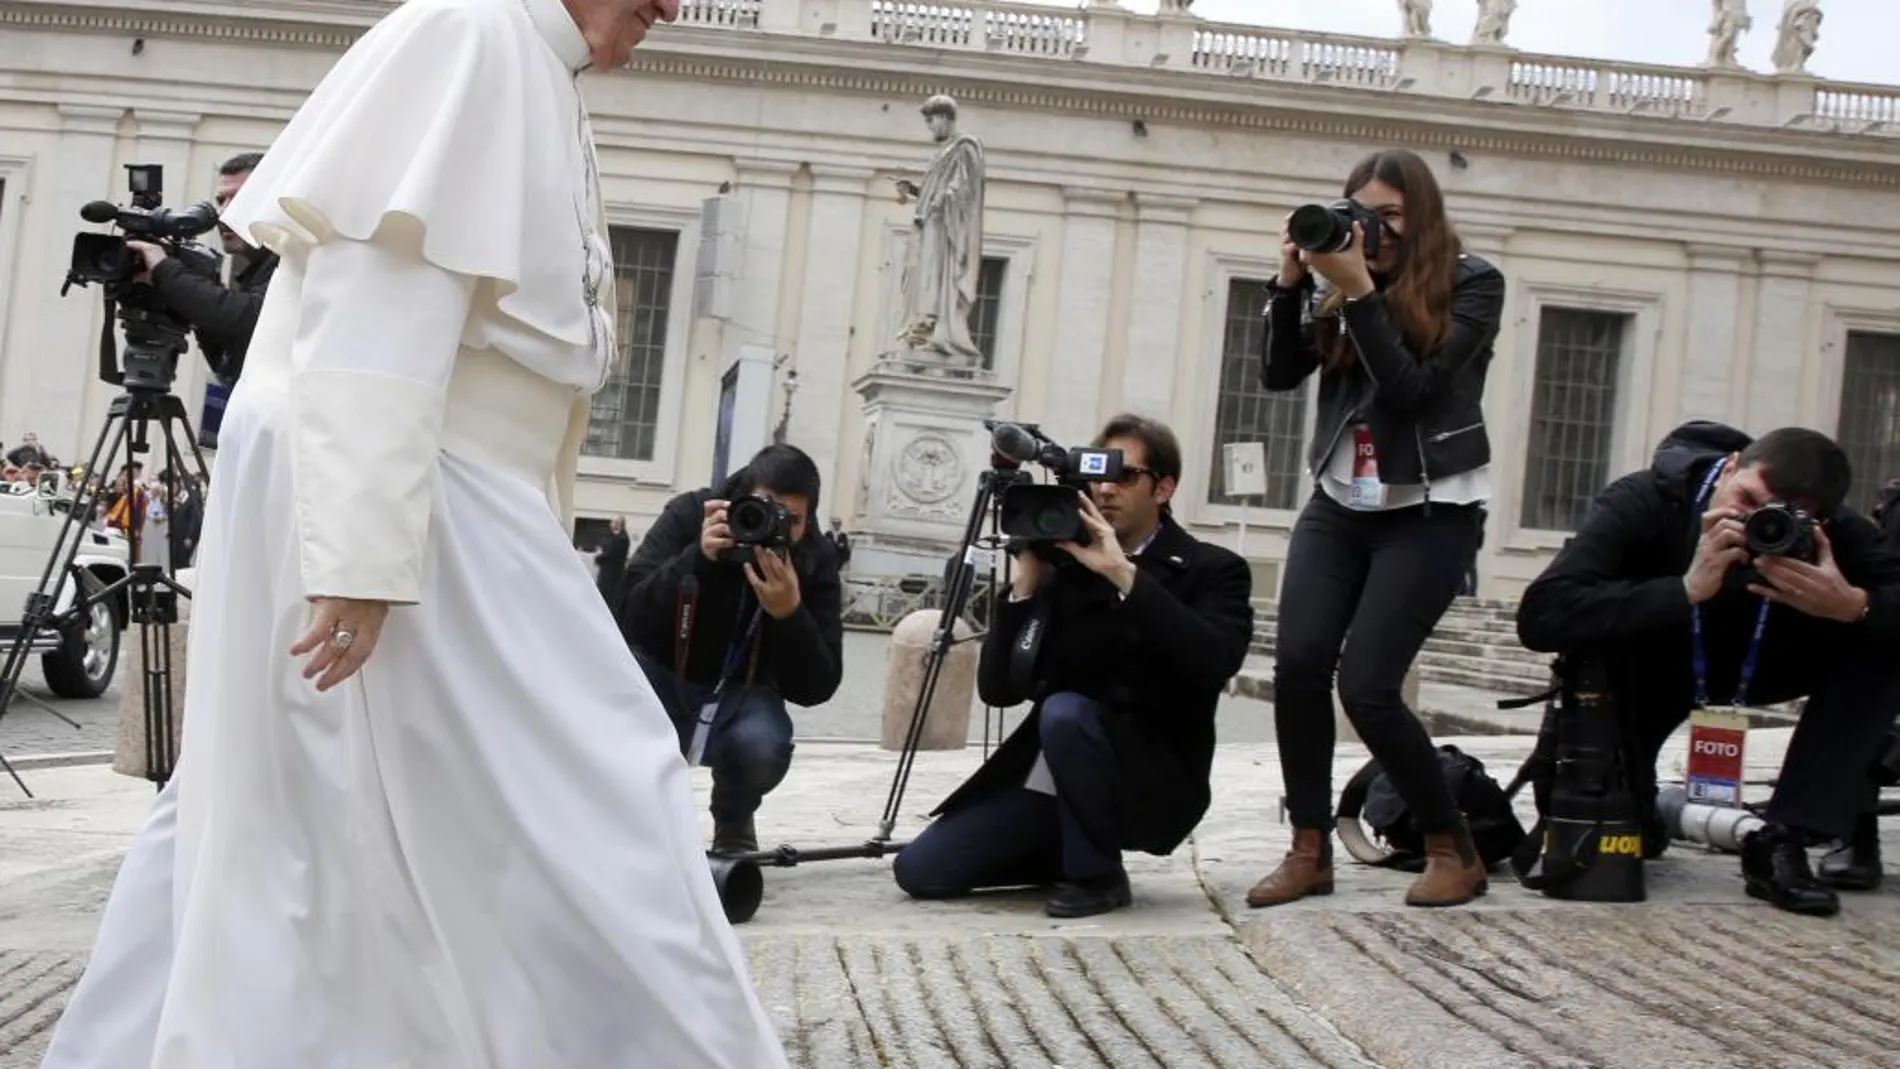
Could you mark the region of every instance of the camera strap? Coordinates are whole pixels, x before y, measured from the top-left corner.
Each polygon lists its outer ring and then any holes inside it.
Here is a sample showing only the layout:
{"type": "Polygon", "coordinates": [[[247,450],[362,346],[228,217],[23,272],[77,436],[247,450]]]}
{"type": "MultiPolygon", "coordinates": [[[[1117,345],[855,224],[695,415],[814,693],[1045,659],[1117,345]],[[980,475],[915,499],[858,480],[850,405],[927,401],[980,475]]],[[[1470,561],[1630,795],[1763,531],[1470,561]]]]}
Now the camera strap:
{"type": "MultiPolygon", "coordinates": [[[[1740,707],[1746,705],[1750,687],[1757,672],[1772,600],[1764,596],[1741,664],[1737,685],[1731,704],[1740,707]]],[[[1695,700],[1698,707],[1707,708],[1711,702],[1708,683],[1709,667],[1704,630],[1702,605],[1692,606],[1691,627],[1692,649],[1692,665],[1695,689],[1695,700]]],[[[1725,457],[1713,466],[1698,491],[1694,513],[1699,518],[1704,512],[1716,481],[1727,466],[1729,460],[1725,457]]]]}
{"type": "Polygon", "coordinates": [[[690,575],[682,578],[675,616],[675,675],[677,695],[682,709],[695,717],[686,757],[691,766],[700,763],[725,696],[728,681],[733,678],[742,661],[747,665],[744,684],[748,689],[755,682],[762,640],[762,625],[765,614],[754,598],[742,596],[735,636],[729,645],[712,692],[695,711],[691,709],[686,673],[699,602],[697,577],[690,575]]]}
{"type": "Polygon", "coordinates": [[[1036,688],[1036,669],[1042,643],[1052,612],[1052,598],[1043,595],[1040,590],[1033,598],[1030,615],[1011,644],[1008,663],[1011,686],[1017,693],[1033,693],[1036,688]]]}

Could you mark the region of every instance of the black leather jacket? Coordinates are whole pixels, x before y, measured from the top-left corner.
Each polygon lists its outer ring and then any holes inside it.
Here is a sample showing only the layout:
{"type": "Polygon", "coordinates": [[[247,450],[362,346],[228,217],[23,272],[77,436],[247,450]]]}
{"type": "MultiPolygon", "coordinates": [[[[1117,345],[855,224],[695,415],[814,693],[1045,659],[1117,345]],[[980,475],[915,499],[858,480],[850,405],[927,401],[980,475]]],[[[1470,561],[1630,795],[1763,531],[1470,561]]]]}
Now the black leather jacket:
{"type": "Polygon", "coordinates": [[[1432,479],[1458,475],[1490,463],[1490,446],[1481,407],[1486,378],[1503,312],[1506,284],[1500,270],[1478,256],[1462,253],[1452,297],[1452,332],[1442,350],[1423,359],[1409,351],[1379,294],[1346,303],[1340,314],[1358,358],[1342,369],[1325,369],[1312,336],[1308,308],[1314,288],[1310,277],[1289,291],[1275,286],[1268,308],[1262,370],[1263,387],[1271,391],[1288,391],[1299,387],[1315,370],[1322,370],[1316,431],[1307,459],[1309,474],[1318,479],[1344,431],[1359,419],[1367,424],[1378,456],[1380,481],[1389,485],[1423,485],[1429,503],[1432,479]]]}

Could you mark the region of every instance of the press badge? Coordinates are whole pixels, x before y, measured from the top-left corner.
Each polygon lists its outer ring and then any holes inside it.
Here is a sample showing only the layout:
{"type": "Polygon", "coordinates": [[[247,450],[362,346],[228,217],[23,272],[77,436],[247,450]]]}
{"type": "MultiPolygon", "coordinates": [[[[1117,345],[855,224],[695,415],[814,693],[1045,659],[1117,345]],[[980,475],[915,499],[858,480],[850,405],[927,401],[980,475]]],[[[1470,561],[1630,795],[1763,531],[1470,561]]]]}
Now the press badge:
{"type": "Polygon", "coordinates": [[[1372,509],[1383,508],[1386,498],[1386,489],[1379,476],[1376,452],[1369,428],[1362,423],[1353,428],[1352,474],[1348,502],[1352,507],[1372,509]]]}
{"type": "Polygon", "coordinates": [[[703,704],[695,724],[688,750],[687,758],[689,766],[701,766],[708,739],[720,705],[720,698],[716,696],[703,704]]]}

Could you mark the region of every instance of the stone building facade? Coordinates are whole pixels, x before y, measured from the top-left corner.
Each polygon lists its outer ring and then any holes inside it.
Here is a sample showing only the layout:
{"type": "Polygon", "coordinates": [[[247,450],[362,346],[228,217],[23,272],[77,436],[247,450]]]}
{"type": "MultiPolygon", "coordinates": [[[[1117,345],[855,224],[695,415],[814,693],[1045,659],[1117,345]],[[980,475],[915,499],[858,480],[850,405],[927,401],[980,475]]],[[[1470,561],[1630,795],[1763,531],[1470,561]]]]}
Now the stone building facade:
{"type": "MultiPolygon", "coordinates": [[[[1130,408],[1170,420],[1189,454],[1176,512],[1198,535],[1235,543],[1243,525],[1263,596],[1273,593],[1291,516],[1309,489],[1299,469],[1314,410],[1308,393],[1264,394],[1255,357],[1280,218],[1295,204],[1333,196],[1355,160],[1377,146],[1412,146],[1434,164],[1468,246],[1504,266],[1511,294],[1487,397],[1497,485],[1480,572],[1485,595],[1510,597],[1537,572],[1602,482],[1645,461],[1658,436],[1683,419],[1714,417],[1757,430],[1797,422],[1837,432],[1871,481],[1900,470],[1900,90],[1730,69],[1650,68],[1408,38],[1387,40],[1209,23],[1184,12],[1145,16],[1098,4],[1072,10],[977,0],[688,0],[681,23],[657,29],[629,70],[587,79],[616,252],[626,370],[597,400],[578,504],[592,521],[624,513],[637,533],[671,493],[706,483],[713,468],[720,378],[741,353],[763,354],[772,374],[766,421],[818,457],[827,490],[821,512],[847,521],[882,473],[863,470],[863,412],[853,388],[892,336],[906,219],[890,180],[919,172],[932,152],[917,108],[929,93],[949,92],[989,151],[985,260],[974,332],[1005,397],[997,415],[1039,421],[1059,441],[1083,440],[1106,414],[1130,408]],[[1268,493],[1243,502],[1225,494],[1217,464],[1223,442],[1265,442],[1268,493]]],[[[163,163],[173,204],[208,196],[220,160],[265,145],[349,41],[391,5],[379,0],[212,0],[188,6],[0,0],[0,441],[32,428],[65,459],[92,441],[114,391],[93,375],[101,309],[92,291],[58,297],[79,204],[125,197],[123,164],[163,163]]],[[[204,373],[194,362],[178,381],[195,413],[204,373]]]]}

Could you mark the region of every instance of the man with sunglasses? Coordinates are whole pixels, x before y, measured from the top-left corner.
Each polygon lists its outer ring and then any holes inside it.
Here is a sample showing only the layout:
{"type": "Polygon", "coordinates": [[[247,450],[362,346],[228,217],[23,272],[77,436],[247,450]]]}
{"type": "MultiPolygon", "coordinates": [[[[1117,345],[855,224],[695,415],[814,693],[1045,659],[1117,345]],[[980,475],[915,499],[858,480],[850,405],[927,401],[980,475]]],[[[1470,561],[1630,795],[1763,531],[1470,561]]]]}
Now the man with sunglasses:
{"type": "Polygon", "coordinates": [[[1181,450],[1172,430],[1152,419],[1124,414],[1110,421],[1093,445],[1122,452],[1123,474],[1119,482],[1097,483],[1083,505],[1090,544],[1062,543],[1017,554],[1013,585],[984,642],[977,682],[985,702],[1003,708],[1033,702],[1028,718],[938,810],[941,817],[897,856],[893,871],[900,887],[917,898],[950,898],[990,888],[1057,885],[1046,906],[1051,917],[1086,917],[1128,906],[1132,899],[1121,851],[1132,849],[1165,856],[1186,839],[1208,807],[1216,709],[1222,689],[1242,666],[1253,630],[1251,569],[1238,555],[1190,536],[1172,517],[1169,506],[1181,473],[1181,450]]]}
{"type": "Polygon", "coordinates": [[[1826,916],[1839,910],[1837,891],[1854,885],[1811,870],[1807,847],[1850,838],[1882,740],[1900,699],[1900,561],[1871,522],[1845,505],[1852,474],[1844,450],[1820,431],[1786,427],[1755,438],[1719,423],[1693,422],[1676,429],[1659,447],[1651,468],[1618,479],[1596,498],[1575,535],[1519,601],[1519,639],[1531,649],[1604,663],[1619,716],[1633,793],[1648,817],[1643,836],[1647,855],[1659,854],[1667,839],[1653,810],[1660,747],[1699,707],[1767,705],[1807,698],[1765,814],[1767,826],[1743,843],[1742,867],[1747,893],[1793,912],[1826,916]],[[1748,516],[1773,503],[1791,506],[1814,518],[1812,555],[1751,555],[1744,529],[1748,516]]]}

